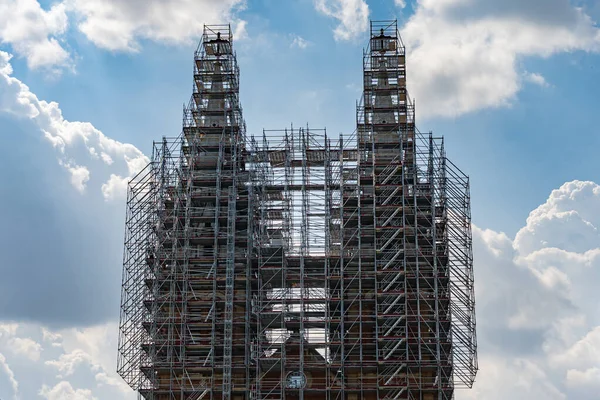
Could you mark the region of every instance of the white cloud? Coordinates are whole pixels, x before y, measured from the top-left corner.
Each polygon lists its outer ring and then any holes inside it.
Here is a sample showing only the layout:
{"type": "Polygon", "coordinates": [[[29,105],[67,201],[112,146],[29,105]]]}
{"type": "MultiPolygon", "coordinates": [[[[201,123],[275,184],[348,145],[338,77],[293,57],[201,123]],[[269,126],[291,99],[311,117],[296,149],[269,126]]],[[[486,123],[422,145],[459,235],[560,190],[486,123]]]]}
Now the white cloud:
{"type": "Polygon", "coordinates": [[[10,348],[13,353],[26,356],[28,358],[33,361],[39,361],[42,349],[42,345],[29,338],[13,338],[8,341],[10,348]]]}
{"type": "MultiPolygon", "coordinates": [[[[518,0],[499,1],[495,0],[419,0],[414,14],[401,30],[408,52],[408,74],[409,89],[420,105],[418,109],[420,116],[456,116],[485,108],[509,106],[521,88],[523,80],[518,65],[521,58],[530,56],[547,57],[558,53],[580,50],[597,52],[600,48],[600,30],[582,9],[573,7],[569,0],[533,0],[525,2],[518,0]]],[[[536,75],[535,79],[539,85],[541,80],[536,75]]]]}
{"type": "Polygon", "coordinates": [[[406,6],[406,0],[394,0],[394,1],[396,5],[397,6],[401,8],[407,7],[406,6]]]}
{"type": "Polygon", "coordinates": [[[66,32],[68,21],[65,4],[61,2],[55,4],[48,10],[44,10],[36,0],[20,0],[18,1],[6,1],[0,2],[0,42],[10,44],[16,54],[26,58],[28,66],[33,69],[43,67],[48,67],[58,69],[71,66],[71,57],[59,41],[60,37],[66,32]]]}
{"type": "Polygon", "coordinates": [[[524,77],[526,81],[537,85],[541,87],[548,87],[551,85],[546,81],[545,77],[537,73],[525,73],[524,77]]]}
{"type": "Polygon", "coordinates": [[[76,366],[82,364],[87,365],[96,373],[94,377],[98,385],[105,385],[113,387],[117,389],[122,393],[127,393],[131,394],[132,390],[125,383],[115,372],[116,360],[117,337],[118,327],[114,322],[80,329],[70,329],[60,332],[63,339],[63,349],[67,352],[64,358],[53,365],[64,372],[75,370],[76,366]]]}
{"type": "Polygon", "coordinates": [[[95,379],[98,383],[98,385],[103,385],[101,384],[112,386],[117,388],[121,391],[125,393],[131,393],[132,389],[125,383],[121,377],[110,375],[105,372],[100,372],[95,375],[95,379]]]}
{"type": "Polygon", "coordinates": [[[71,176],[71,183],[79,192],[83,192],[87,183],[92,177],[93,173],[104,175],[106,180],[101,189],[106,199],[110,200],[125,195],[123,182],[131,178],[148,163],[148,159],[141,151],[131,144],[119,142],[105,135],[88,122],[69,121],[65,119],[59,106],[56,102],[48,102],[38,99],[23,82],[12,76],[12,69],[9,62],[11,57],[8,53],[0,51],[0,111],[14,115],[18,117],[31,119],[38,127],[45,137],[58,152],[60,164],[67,169],[71,176]],[[116,185],[117,180],[122,184],[116,185]],[[98,158],[101,162],[98,166],[98,158]]]}
{"type": "Polygon", "coordinates": [[[292,37],[292,41],[289,47],[293,48],[295,47],[301,49],[306,49],[311,43],[305,39],[299,36],[295,35],[292,37]]]}
{"type": "Polygon", "coordinates": [[[595,387],[600,393],[600,368],[594,367],[595,368],[590,368],[584,371],[573,369],[567,371],[567,385],[572,386],[577,388],[586,386],[595,387]]]}
{"type": "Polygon", "coordinates": [[[43,340],[45,341],[52,342],[53,346],[57,341],[62,340],[62,335],[59,334],[51,331],[46,328],[42,327],[41,330],[42,330],[43,340]]]}
{"type": "Polygon", "coordinates": [[[246,29],[247,25],[247,21],[238,19],[234,21],[233,28],[233,33],[234,41],[238,41],[243,40],[248,38],[248,33],[246,29]]]}
{"type": "MultiPolygon", "coordinates": [[[[135,394],[115,372],[116,366],[118,325],[114,322],[83,328],[70,328],[53,331],[43,326],[27,322],[0,325],[3,332],[10,332],[10,336],[0,338],[0,382],[10,382],[14,388],[15,398],[35,398],[36,394],[49,399],[91,399],[93,390],[95,396],[102,399],[106,398],[123,400],[136,398],[135,394]],[[52,343],[53,347],[50,351],[42,351],[41,346],[32,339],[24,339],[13,337],[17,332],[35,338],[41,337],[43,341],[52,343]],[[8,364],[13,360],[17,362],[21,372],[25,371],[19,384],[8,364]],[[15,358],[7,360],[4,356],[5,352],[12,353],[15,358]],[[42,389],[35,393],[43,383],[42,389]],[[91,390],[78,389],[83,387],[91,390]],[[27,357],[16,358],[22,355],[27,357]]],[[[7,393],[0,390],[3,396],[7,393]]]]}
{"type": "Polygon", "coordinates": [[[480,373],[476,384],[471,391],[458,391],[455,397],[459,400],[503,400],[508,398],[523,400],[535,399],[562,400],[568,398],[551,379],[544,370],[544,366],[523,358],[510,359],[493,357],[484,357],[480,362],[480,373]]]}
{"type": "MultiPolygon", "coordinates": [[[[124,157],[128,171],[128,175],[124,177],[115,174],[111,174],[108,180],[102,185],[101,190],[105,199],[108,200],[112,200],[121,196],[125,193],[129,180],[147,165],[148,161],[145,157],[135,157],[131,158],[126,155],[124,157]]],[[[112,159],[110,163],[112,164],[112,159]]]]}
{"type": "Polygon", "coordinates": [[[110,165],[114,162],[113,161],[111,156],[103,152],[100,156],[103,161],[108,165],[110,165]]]}
{"type": "Polygon", "coordinates": [[[100,366],[96,364],[90,355],[82,350],[76,348],[76,350],[60,355],[58,359],[46,361],[45,364],[56,368],[59,372],[58,378],[63,378],[73,374],[78,366],[82,364],[89,364],[93,370],[99,370],[100,366]]]}
{"type": "MultiPolygon", "coordinates": [[[[208,0],[132,0],[128,1],[116,0],[70,0],[70,7],[81,17],[77,27],[97,46],[114,51],[137,51],[140,46],[139,41],[146,39],[172,44],[186,43],[192,40],[197,40],[202,34],[203,24],[207,23],[220,24],[224,21],[237,20],[235,16],[237,10],[242,9],[245,5],[245,0],[222,0],[218,1],[208,0]]],[[[238,33],[242,38],[245,31],[245,21],[237,21],[238,33]]]]}
{"type": "Polygon", "coordinates": [[[101,190],[105,199],[107,200],[111,200],[125,193],[128,185],[129,179],[128,177],[122,177],[111,173],[110,179],[102,185],[101,190]]]}
{"type": "MultiPolygon", "coordinates": [[[[557,319],[568,315],[571,311],[571,305],[569,299],[542,284],[535,273],[530,269],[528,264],[517,263],[518,255],[515,249],[513,241],[507,235],[489,230],[484,230],[474,227],[473,232],[477,300],[479,309],[484,308],[484,312],[478,312],[478,318],[481,323],[480,327],[490,325],[494,326],[499,335],[504,331],[506,335],[516,332],[533,332],[549,328],[557,319]]],[[[518,342],[509,342],[501,345],[518,346],[518,342]]]]}
{"type": "Polygon", "coordinates": [[[38,394],[47,400],[91,400],[96,398],[92,396],[91,390],[85,389],[74,389],[69,382],[62,381],[51,388],[44,384],[42,388],[38,394]]]}
{"type": "Polygon", "coordinates": [[[0,353],[0,368],[7,376],[12,388],[15,400],[16,399],[18,399],[19,389],[19,384],[15,378],[14,372],[12,370],[8,364],[6,360],[6,359],[2,353],[0,353]]]}
{"type": "Polygon", "coordinates": [[[600,225],[600,218],[596,212],[600,207],[600,186],[592,182],[574,181],[566,183],[551,193],[547,201],[531,212],[525,225],[513,239],[502,233],[477,228],[473,230],[479,345],[481,359],[479,372],[473,391],[457,392],[457,400],[480,399],[500,400],[506,398],[521,400],[533,398],[595,400],[598,392],[595,384],[600,366],[600,317],[597,312],[598,291],[597,284],[600,279],[600,241],[595,228],[600,225]]]}
{"type": "Polygon", "coordinates": [[[0,338],[7,337],[15,336],[18,328],[18,324],[14,323],[5,324],[0,324],[0,338]]]}
{"type": "Polygon", "coordinates": [[[81,349],[87,353],[91,359],[96,360],[94,361],[105,369],[111,371],[116,364],[113,359],[114,353],[109,352],[117,346],[116,339],[116,334],[118,331],[118,324],[110,322],[105,324],[87,327],[80,329],[71,329],[63,331],[62,335],[64,339],[64,349],[71,352],[75,349],[81,349]]]}
{"type": "Polygon", "coordinates": [[[575,181],[566,183],[560,188],[553,191],[546,202],[530,213],[525,227],[518,232],[515,239],[515,246],[522,255],[526,255],[542,249],[556,248],[575,253],[582,253],[597,248],[600,241],[600,215],[594,209],[600,201],[600,186],[593,182],[575,181]]]}
{"type": "Polygon", "coordinates": [[[82,194],[85,190],[87,181],[89,181],[90,176],[90,172],[86,167],[82,166],[74,165],[76,166],[71,166],[67,164],[65,167],[71,174],[71,182],[74,187],[82,194]]]}
{"type": "Polygon", "coordinates": [[[369,24],[369,8],[367,4],[364,0],[314,0],[315,7],[317,11],[327,16],[338,20],[339,24],[334,30],[334,38],[337,40],[351,40],[359,37],[368,30],[369,24]]]}
{"type": "Polygon", "coordinates": [[[575,343],[569,348],[564,351],[555,353],[552,358],[557,364],[580,369],[600,367],[600,326],[598,326],[575,343]]]}

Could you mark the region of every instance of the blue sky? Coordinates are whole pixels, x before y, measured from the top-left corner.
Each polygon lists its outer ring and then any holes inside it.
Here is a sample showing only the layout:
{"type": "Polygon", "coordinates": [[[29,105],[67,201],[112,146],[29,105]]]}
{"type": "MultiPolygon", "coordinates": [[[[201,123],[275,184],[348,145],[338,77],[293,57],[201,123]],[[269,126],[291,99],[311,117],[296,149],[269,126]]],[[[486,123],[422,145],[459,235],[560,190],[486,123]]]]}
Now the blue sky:
{"type": "MultiPolygon", "coordinates": [[[[554,187],[573,179],[598,180],[599,162],[593,153],[599,140],[594,129],[598,122],[596,92],[600,85],[597,54],[580,51],[566,51],[547,57],[537,55],[516,58],[515,68],[520,73],[530,72],[542,75],[550,86],[545,87],[525,82],[515,96],[508,99],[510,106],[485,108],[449,118],[417,117],[421,131],[432,130],[447,137],[451,157],[473,178],[474,220],[479,225],[515,234],[531,208],[540,203],[554,187]]],[[[238,42],[242,79],[241,95],[249,131],[259,133],[262,128],[279,128],[294,123],[328,128],[331,133],[350,132],[354,129],[354,105],[360,95],[361,75],[361,50],[365,43],[364,34],[347,41],[336,41],[330,32],[337,24],[335,19],[316,13],[312,2],[308,0],[286,1],[249,1],[246,9],[235,15],[248,22],[246,29],[248,37],[238,42]],[[309,43],[305,49],[290,47],[295,37],[301,37],[309,43]]],[[[14,76],[22,80],[41,98],[58,102],[67,119],[92,122],[94,126],[118,140],[132,143],[148,153],[151,140],[164,135],[175,135],[179,132],[182,103],[187,102],[191,88],[192,55],[195,43],[192,38],[175,46],[141,39],[138,53],[101,51],[72,25],[64,36],[65,48],[71,48],[75,72],[64,71],[60,77],[48,77],[47,70],[28,70],[25,59],[13,59],[14,76]]],[[[409,19],[412,9],[398,9],[391,0],[369,2],[370,17],[409,19]]],[[[417,107],[428,100],[417,97],[417,107]]],[[[431,63],[443,63],[447,61],[431,59],[431,63]]]]}
{"type": "Polygon", "coordinates": [[[471,179],[471,187],[482,370],[475,388],[458,399],[541,398],[593,399],[600,380],[600,318],[576,293],[590,293],[597,309],[598,298],[588,280],[600,275],[600,220],[590,211],[600,207],[600,134],[600,27],[600,3],[594,0],[434,0],[230,0],[66,1],[0,0],[0,133],[5,143],[0,148],[2,251],[0,294],[0,398],[132,398],[114,374],[124,215],[124,182],[142,166],[154,140],[180,133],[182,108],[191,95],[193,54],[204,23],[232,22],[237,34],[235,45],[241,70],[241,98],[249,133],[307,123],[316,128],[326,127],[329,134],[350,133],[355,129],[355,105],[361,90],[362,49],[367,41],[368,19],[397,19],[408,51],[408,86],[416,100],[418,128],[445,136],[448,155],[471,179]],[[524,383],[493,392],[495,384],[522,376],[524,383]],[[584,362],[579,350],[587,345],[598,358],[584,362]]]}

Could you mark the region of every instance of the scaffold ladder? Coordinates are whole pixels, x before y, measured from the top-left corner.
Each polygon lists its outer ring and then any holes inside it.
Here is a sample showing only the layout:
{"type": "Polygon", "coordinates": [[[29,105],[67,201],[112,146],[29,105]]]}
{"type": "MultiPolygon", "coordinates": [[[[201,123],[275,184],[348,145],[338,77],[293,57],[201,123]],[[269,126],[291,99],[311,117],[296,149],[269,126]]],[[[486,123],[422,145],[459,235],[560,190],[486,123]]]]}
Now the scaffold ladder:
{"type": "Polygon", "coordinates": [[[235,264],[235,239],[236,205],[236,184],[235,180],[230,188],[228,210],[227,245],[226,280],[225,312],[224,315],[224,341],[223,364],[223,400],[229,400],[231,397],[231,380],[232,358],[232,335],[233,313],[234,282],[235,264]]]}

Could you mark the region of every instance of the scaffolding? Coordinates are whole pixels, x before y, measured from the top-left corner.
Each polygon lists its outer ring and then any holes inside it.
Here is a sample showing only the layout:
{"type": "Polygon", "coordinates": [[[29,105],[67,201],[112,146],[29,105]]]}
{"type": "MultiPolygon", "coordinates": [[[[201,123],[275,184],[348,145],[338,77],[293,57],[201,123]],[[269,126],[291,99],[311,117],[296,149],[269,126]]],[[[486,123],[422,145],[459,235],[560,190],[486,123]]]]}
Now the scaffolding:
{"type": "Polygon", "coordinates": [[[415,129],[414,107],[406,90],[405,50],[394,21],[371,22],[371,39],[364,53],[364,94],[357,108],[357,131],[331,138],[324,129],[305,127],[263,131],[261,136],[246,136],[239,98],[239,74],[229,26],[207,26],[195,56],[194,93],[184,111],[182,135],[155,143],[151,162],[129,185],[127,209],[118,370],[128,384],[146,399],[253,399],[398,399],[431,400],[453,399],[455,388],[472,386],[477,369],[469,180],[446,156],[443,139],[415,129]]]}

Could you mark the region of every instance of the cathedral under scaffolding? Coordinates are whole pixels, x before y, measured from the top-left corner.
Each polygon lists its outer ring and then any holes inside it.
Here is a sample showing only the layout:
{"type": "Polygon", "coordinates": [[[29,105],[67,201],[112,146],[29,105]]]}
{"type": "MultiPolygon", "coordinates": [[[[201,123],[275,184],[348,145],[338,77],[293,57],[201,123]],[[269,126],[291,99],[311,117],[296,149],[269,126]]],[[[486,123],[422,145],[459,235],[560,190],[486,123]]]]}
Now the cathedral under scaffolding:
{"type": "Polygon", "coordinates": [[[469,180],[446,156],[443,139],[415,129],[414,107],[406,91],[405,49],[394,21],[372,21],[369,44],[363,53],[364,91],[358,110],[355,133],[332,137],[324,130],[302,127],[247,135],[239,99],[239,72],[230,25],[207,26],[195,55],[194,94],[184,111],[182,135],[155,143],[150,164],[131,181],[128,190],[118,365],[119,374],[143,399],[166,400],[400,399],[431,400],[453,399],[456,388],[473,386],[477,365],[469,180]]]}

